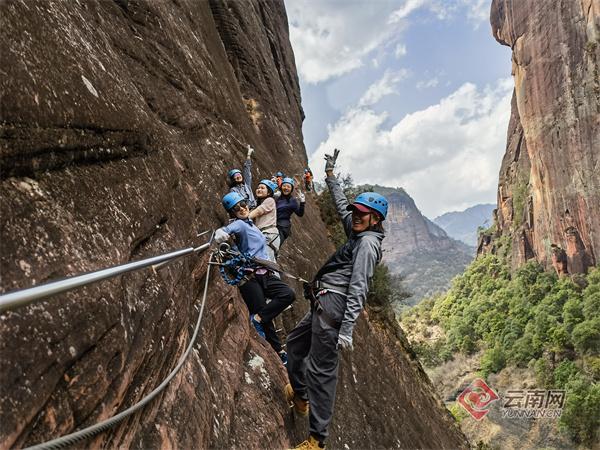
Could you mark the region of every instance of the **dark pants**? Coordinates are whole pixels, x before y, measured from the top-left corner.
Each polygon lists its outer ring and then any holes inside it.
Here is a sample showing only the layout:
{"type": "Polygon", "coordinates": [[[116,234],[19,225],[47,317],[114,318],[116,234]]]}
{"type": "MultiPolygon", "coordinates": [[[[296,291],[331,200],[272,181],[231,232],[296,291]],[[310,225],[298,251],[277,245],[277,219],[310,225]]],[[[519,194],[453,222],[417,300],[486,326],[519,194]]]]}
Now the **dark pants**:
{"type": "Polygon", "coordinates": [[[278,225],[277,227],[279,231],[280,238],[279,247],[281,247],[283,243],[291,234],[291,225],[289,226],[280,226],[278,225]]]}
{"type": "MultiPolygon", "coordinates": [[[[323,314],[310,310],[290,333],[287,338],[288,363],[287,368],[290,381],[296,395],[310,402],[309,419],[309,430],[311,435],[323,442],[328,435],[328,428],[333,416],[337,381],[338,365],[338,357],[337,342],[339,329],[330,325],[323,318],[323,314]]],[[[337,321],[341,320],[344,311],[337,311],[332,318],[337,321]]],[[[326,301],[326,297],[336,294],[327,294],[322,297],[322,301],[326,301]]]]}
{"type": "Polygon", "coordinates": [[[278,352],[282,350],[282,346],[276,331],[273,319],[291,304],[295,298],[295,293],[289,286],[274,275],[269,274],[265,275],[255,275],[243,285],[239,287],[241,294],[251,314],[259,314],[265,331],[266,339],[275,351],[278,352]],[[267,305],[266,301],[267,298],[271,300],[267,305]]]}

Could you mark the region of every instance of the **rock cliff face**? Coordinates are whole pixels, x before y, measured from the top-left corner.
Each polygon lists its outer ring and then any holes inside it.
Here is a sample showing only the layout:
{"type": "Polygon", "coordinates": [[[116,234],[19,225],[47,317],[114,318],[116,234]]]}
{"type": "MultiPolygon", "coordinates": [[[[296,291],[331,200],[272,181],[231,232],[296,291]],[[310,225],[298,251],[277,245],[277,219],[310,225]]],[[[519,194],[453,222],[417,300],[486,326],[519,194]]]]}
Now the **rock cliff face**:
{"type": "Polygon", "coordinates": [[[387,196],[389,203],[389,210],[385,225],[386,231],[386,238],[383,245],[384,249],[384,255],[383,260],[392,273],[401,273],[404,277],[404,284],[413,295],[405,302],[411,304],[417,304],[423,297],[444,291],[448,288],[453,277],[463,272],[465,267],[472,261],[475,255],[474,249],[459,241],[450,238],[444,230],[421,214],[414,201],[403,189],[394,189],[376,186],[375,190],[387,196]]]}
{"type": "MultiPolygon", "coordinates": [[[[600,242],[600,62],[600,0],[562,1],[546,3],[515,0],[493,0],[491,12],[492,32],[499,42],[512,48],[513,72],[515,86],[506,152],[500,173],[496,237],[506,235],[512,242],[512,264],[517,266],[534,257],[548,267],[553,265],[558,273],[580,273],[599,262],[600,242]]],[[[494,241],[489,234],[482,236],[479,252],[493,251],[494,241]]]]}
{"type": "MultiPolygon", "coordinates": [[[[0,93],[0,243],[0,279],[3,292],[73,274],[135,260],[197,243],[196,232],[226,223],[219,199],[226,190],[225,170],[242,164],[248,144],[256,148],[255,181],[281,168],[298,173],[307,163],[301,132],[303,113],[284,7],[282,1],[163,1],[123,0],[91,2],[22,0],[0,3],[0,93]]],[[[189,341],[207,268],[207,254],[183,259],[157,271],[136,272],[0,315],[0,449],[37,444],[107,418],[131,405],[155,388],[174,366],[189,341]]],[[[275,353],[249,328],[246,309],[237,292],[213,275],[199,339],[187,363],[162,394],[143,410],[82,445],[109,448],[283,448],[306,436],[306,424],[293,421],[281,393],[287,377],[275,353]]],[[[331,446],[453,448],[466,447],[466,442],[434,394],[431,385],[390,320],[374,311],[370,321],[362,317],[355,336],[358,351],[344,358],[331,446]]],[[[281,261],[287,269],[308,278],[332,249],[314,202],[309,198],[306,217],[295,224],[294,235],[286,244],[281,261]]],[[[292,312],[284,314],[282,328],[288,331],[307,308],[299,297],[292,312]]]]}

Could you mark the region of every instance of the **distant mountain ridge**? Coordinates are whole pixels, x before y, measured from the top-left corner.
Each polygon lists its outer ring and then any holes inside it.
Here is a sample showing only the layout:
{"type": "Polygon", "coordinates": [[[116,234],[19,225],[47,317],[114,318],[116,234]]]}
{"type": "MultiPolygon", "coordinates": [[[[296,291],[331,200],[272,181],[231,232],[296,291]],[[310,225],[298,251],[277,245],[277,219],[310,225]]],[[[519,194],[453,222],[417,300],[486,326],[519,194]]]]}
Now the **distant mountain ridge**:
{"type": "Polygon", "coordinates": [[[478,227],[483,227],[487,228],[493,224],[493,211],[497,206],[494,204],[479,204],[460,211],[448,212],[433,219],[433,222],[445,230],[448,235],[469,245],[475,247],[477,244],[477,231],[478,227]]]}
{"type": "Polygon", "coordinates": [[[386,237],[383,242],[384,255],[383,260],[393,274],[403,274],[405,287],[414,294],[405,303],[414,305],[424,298],[437,292],[443,292],[449,288],[451,279],[462,272],[475,256],[475,249],[449,236],[443,229],[421,214],[412,197],[402,188],[392,188],[376,185],[368,188],[387,197],[389,204],[389,210],[385,225],[386,237]]]}

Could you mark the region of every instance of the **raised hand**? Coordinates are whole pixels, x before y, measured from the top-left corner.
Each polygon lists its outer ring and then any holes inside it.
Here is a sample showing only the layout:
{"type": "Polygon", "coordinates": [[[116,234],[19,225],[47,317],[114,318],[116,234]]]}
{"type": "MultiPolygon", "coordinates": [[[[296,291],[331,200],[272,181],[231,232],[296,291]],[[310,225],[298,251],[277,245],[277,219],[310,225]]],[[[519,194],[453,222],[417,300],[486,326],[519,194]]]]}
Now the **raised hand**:
{"type": "Polygon", "coordinates": [[[326,162],[325,170],[326,172],[334,170],[337,158],[340,152],[341,151],[336,148],[333,155],[325,154],[325,158],[326,162]]]}

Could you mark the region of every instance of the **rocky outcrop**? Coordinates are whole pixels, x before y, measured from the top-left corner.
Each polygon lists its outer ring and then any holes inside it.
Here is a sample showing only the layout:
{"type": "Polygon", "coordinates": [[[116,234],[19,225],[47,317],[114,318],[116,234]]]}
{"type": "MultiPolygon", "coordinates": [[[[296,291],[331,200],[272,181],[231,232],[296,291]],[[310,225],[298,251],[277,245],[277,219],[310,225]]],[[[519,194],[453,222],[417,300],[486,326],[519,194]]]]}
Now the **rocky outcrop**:
{"type": "Polygon", "coordinates": [[[500,172],[496,237],[507,236],[512,243],[513,267],[533,258],[548,266],[554,265],[560,273],[584,273],[589,266],[597,264],[600,250],[600,135],[600,2],[596,0],[565,1],[543,4],[534,1],[494,0],[491,11],[492,32],[500,43],[511,47],[515,85],[506,152],[500,172]]]}
{"type": "Polygon", "coordinates": [[[383,260],[392,273],[403,275],[403,283],[413,295],[403,302],[411,304],[415,304],[425,297],[448,289],[452,278],[462,272],[467,265],[472,261],[475,255],[474,249],[459,241],[450,238],[444,230],[421,214],[414,201],[402,188],[397,189],[375,186],[374,190],[386,196],[389,202],[389,210],[385,225],[386,237],[383,244],[384,252],[383,260]]]}
{"type": "MultiPolygon", "coordinates": [[[[198,243],[197,232],[223,225],[227,219],[220,205],[227,169],[242,165],[248,144],[256,149],[254,175],[257,180],[280,168],[297,174],[307,164],[301,131],[303,113],[283,2],[211,0],[207,2],[126,0],[81,2],[23,0],[0,3],[0,93],[0,243],[0,284],[5,292],[73,274],[131,261],[198,243]]],[[[190,339],[207,271],[207,254],[182,259],[160,270],[132,273],[0,315],[0,448],[21,447],[42,442],[108,418],[136,402],[158,385],[173,368],[190,339]]],[[[117,448],[283,448],[306,435],[306,424],[293,421],[281,393],[287,376],[275,353],[249,328],[246,309],[235,289],[227,286],[216,275],[212,276],[200,336],[188,361],[166,390],[143,410],[81,446],[117,448]]],[[[356,338],[357,352],[345,358],[332,448],[354,441],[359,448],[378,448],[397,441],[400,447],[465,447],[465,442],[407,348],[397,345],[398,337],[380,322],[362,318],[356,338]],[[371,348],[389,356],[373,362],[371,348]],[[378,397],[394,400],[381,408],[378,397]]],[[[308,278],[332,249],[312,197],[308,199],[307,213],[283,248],[282,263],[291,271],[308,278]]],[[[308,308],[300,297],[280,325],[285,333],[308,308]]]]}

